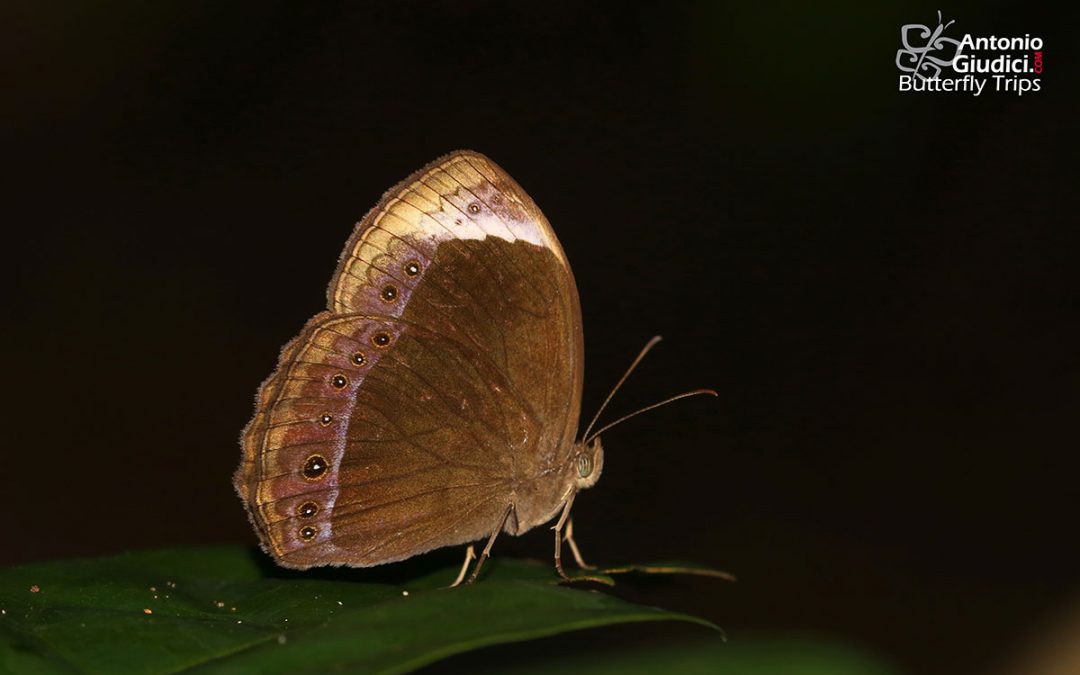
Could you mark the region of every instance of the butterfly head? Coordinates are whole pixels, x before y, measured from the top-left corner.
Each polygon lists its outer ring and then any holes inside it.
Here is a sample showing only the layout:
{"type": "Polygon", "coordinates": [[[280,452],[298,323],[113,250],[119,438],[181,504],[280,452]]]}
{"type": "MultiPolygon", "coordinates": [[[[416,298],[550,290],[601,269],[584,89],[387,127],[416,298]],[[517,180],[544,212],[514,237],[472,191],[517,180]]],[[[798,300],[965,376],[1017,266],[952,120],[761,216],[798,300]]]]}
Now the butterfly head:
{"type": "Polygon", "coordinates": [[[574,474],[578,491],[590,487],[596,483],[602,471],[604,458],[602,445],[599,437],[595,437],[588,441],[575,444],[574,463],[574,474]]]}

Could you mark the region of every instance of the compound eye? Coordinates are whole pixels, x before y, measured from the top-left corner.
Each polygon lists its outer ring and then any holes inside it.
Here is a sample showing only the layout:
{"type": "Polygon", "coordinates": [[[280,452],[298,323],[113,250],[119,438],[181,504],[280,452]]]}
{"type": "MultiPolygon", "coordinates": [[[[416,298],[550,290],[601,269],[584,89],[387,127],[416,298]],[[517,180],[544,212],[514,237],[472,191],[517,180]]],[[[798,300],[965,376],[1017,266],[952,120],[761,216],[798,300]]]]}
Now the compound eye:
{"type": "Polygon", "coordinates": [[[580,478],[586,478],[591,474],[593,467],[592,459],[590,455],[582,454],[577,457],[577,468],[580,478]]]}

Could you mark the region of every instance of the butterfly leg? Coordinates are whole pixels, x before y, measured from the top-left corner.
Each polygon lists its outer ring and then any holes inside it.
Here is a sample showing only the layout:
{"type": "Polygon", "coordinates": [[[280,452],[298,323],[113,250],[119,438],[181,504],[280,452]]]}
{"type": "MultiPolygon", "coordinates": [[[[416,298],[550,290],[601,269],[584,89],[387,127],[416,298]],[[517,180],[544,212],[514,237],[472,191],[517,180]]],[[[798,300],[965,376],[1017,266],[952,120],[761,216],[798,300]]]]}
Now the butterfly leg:
{"type": "Polygon", "coordinates": [[[514,508],[513,502],[507,506],[496,527],[493,531],[474,568],[465,585],[471,585],[477,580],[480,570],[484,563],[490,556],[490,552],[493,546],[495,540],[505,524],[507,519],[514,508]]]}
{"type": "Polygon", "coordinates": [[[554,562],[556,571],[561,579],[570,581],[570,577],[564,572],[561,561],[561,545],[563,538],[563,528],[567,521],[575,496],[575,492],[571,492],[565,502],[560,516],[555,526],[553,526],[555,540],[554,557],[554,562]]]}
{"type": "Polygon", "coordinates": [[[455,580],[448,588],[454,588],[461,584],[464,579],[470,564],[476,557],[474,546],[471,544],[467,547],[466,556],[460,571],[455,580]]]}
{"type": "Polygon", "coordinates": [[[569,546],[576,563],[581,569],[588,570],[593,570],[597,567],[585,562],[575,541],[573,535],[573,519],[569,518],[566,525],[565,533],[563,539],[569,546]]]}

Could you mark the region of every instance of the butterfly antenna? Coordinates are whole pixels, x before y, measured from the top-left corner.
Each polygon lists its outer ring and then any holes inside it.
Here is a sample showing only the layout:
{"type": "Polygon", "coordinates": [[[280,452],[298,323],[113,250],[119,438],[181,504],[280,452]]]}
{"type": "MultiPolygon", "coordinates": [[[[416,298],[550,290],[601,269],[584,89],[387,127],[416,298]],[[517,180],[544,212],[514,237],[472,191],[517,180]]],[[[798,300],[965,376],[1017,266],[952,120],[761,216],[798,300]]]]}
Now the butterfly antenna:
{"type": "Polygon", "coordinates": [[[714,396],[718,396],[717,392],[707,389],[698,389],[679,394],[640,409],[632,413],[626,415],[610,423],[605,425],[584,440],[583,443],[586,444],[592,439],[609,429],[627,420],[640,414],[667,404],[677,400],[694,396],[706,394],[714,396]]]}
{"type": "Polygon", "coordinates": [[[655,345],[661,341],[662,337],[658,335],[650,339],[633,361],[627,370],[612,389],[587,427],[582,437],[589,438],[589,433],[615,394],[644,357],[655,345]]]}

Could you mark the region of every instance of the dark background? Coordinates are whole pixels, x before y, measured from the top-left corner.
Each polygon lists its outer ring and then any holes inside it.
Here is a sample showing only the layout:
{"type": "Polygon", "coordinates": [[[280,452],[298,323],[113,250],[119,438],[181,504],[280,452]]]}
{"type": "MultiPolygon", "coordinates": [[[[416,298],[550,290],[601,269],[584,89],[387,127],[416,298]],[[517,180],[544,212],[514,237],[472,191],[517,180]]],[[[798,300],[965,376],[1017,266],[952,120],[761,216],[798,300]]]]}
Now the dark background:
{"type": "MultiPolygon", "coordinates": [[[[2,316],[4,367],[3,564],[148,547],[255,541],[230,482],[256,386],[274,368],[278,350],[324,302],[324,289],[352,225],[388,187],[438,155],[463,146],[487,153],[524,185],[554,225],[578,278],[587,338],[586,419],[648,336],[666,337],[618,396],[610,416],[688,388],[713,386],[721,397],[680,402],[605,434],[605,476],[575,507],[578,538],[587,556],[603,562],[690,559],[734,571],[739,584],[682,579],[626,590],[640,600],[702,614],[726,627],[730,636],[806,633],[858,644],[919,673],[971,672],[1005,662],[1077,601],[1080,563],[1077,529],[1078,310],[1075,153],[1064,148],[1077,114],[1071,78],[1076,19],[1023,3],[958,3],[941,8],[953,34],[1039,35],[1047,42],[1042,93],[899,94],[894,59],[901,23],[936,23],[937,4],[861,3],[602,6],[396,3],[392,8],[132,2],[96,6],[23,4],[3,22],[6,272],[14,274],[2,316]]],[[[550,556],[547,534],[498,541],[498,555],[550,556]]]]}

